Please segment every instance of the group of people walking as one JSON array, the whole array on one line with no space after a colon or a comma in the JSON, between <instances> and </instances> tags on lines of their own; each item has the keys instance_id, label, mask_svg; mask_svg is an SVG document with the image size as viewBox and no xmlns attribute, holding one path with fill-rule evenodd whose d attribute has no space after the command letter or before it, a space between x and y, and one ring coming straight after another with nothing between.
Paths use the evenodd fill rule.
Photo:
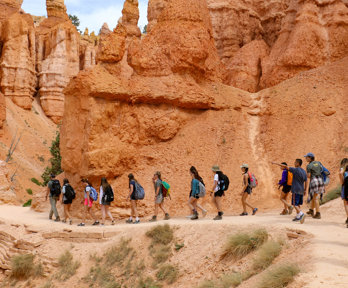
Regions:
<instances>
[{"instance_id":1,"label":"group of people walking","mask_svg":"<svg viewBox=\"0 0 348 288\"><path fill-rule=\"evenodd\" d=\"M316 161L314 154L309 153L304 156L308 164L305 170L301 167L303 163L302 159L296 159L293 167L289 167L285 161L280 164L271 162L279 166L282 171L282 177L278 184L282 188L280 199L284 207L280 215L291 215L295 208L296 214L293 220L304 224L306 216L311 216L315 219L321 219L319 200L325 192L325 179L330 173L320 162ZM109 206L114 199L114 193L106 178L102 178L100 183L99 194L87 179L82 179L81 183L84 193L84 197L81 203L84 207L83 221L77 226L85 226L87 214L91 216L94 221L92 225L105 225L106 215L111 219L111 225L115 224L114 218L109 210ZM69 183L69 179L64 179L62 188L55 175L51 175L51 179L48 184L46 199L50 198L51 209L49 215L50 220L55 215L55 221L61 221L56 206L61 194L64 207L64 218L62 222L73 224L70 212L72 201L76 198L76 193ZM189 170L192 179L188 203L190 214L187 218L194 220L199 219L199 210L204 218L207 214L207 211L198 200L206 196L206 185L196 168L192 166ZM209 192L218 214L212 219L221 220L223 216L222 199L229 187L229 179L216 164L212 168L212 186ZM165 220L169 220L170 216L165 206L165 198L170 197L170 185L162 179L161 173L157 170L154 174L152 179L154 187L154 213L149 222L157 221L159 210L163 212ZM252 216L259 210L248 202L248 197L252 194L253 188L257 187L258 182L255 176L250 172L247 163L240 166L242 173L241 201L243 210L240 216L248 216L247 208L251 209ZM125 223L139 224L140 220L137 207L140 200L144 199L145 195L144 189L135 178L133 174L128 174L129 192L127 198L130 202L130 216ZM342 197L347 217L346 223L348 228L348 158L344 158L341 162L340 179L342 186ZM93 212L93 203L98 200L101 208L102 218L101 224ZM308 190L308 197L309 209L305 215L301 208ZM290 191L292 195L290 203L286 202Z\"/></svg>"}]
</instances>

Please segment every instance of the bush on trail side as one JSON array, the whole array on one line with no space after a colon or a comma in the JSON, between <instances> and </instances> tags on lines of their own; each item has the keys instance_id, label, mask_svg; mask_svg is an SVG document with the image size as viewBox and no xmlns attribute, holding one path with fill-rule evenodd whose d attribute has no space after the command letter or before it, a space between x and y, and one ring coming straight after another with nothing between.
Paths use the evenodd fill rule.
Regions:
<instances>
[{"instance_id":1,"label":"bush on trail side","mask_svg":"<svg viewBox=\"0 0 348 288\"><path fill-rule=\"evenodd\" d=\"M158 225L146 232L146 236L152 239L154 245L155 244L161 244L166 245L170 244L173 240L174 236L174 232L172 228L167 224L163 225Z\"/></svg>"},{"instance_id":2,"label":"bush on trail side","mask_svg":"<svg viewBox=\"0 0 348 288\"><path fill-rule=\"evenodd\" d=\"M264 229L259 229L249 233L238 233L229 237L224 249L223 254L222 252L221 258L228 258L239 259L245 256L254 250L260 247L268 238L268 232Z\"/></svg>"},{"instance_id":3,"label":"bush on trail side","mask_svg":"<svg viewBox=\"0 0 348 288\"><path fill-rule=\"evenodd\" d=\"M36 277L43 276L43 268L41 264L42 263L34 265L34 260L35 256L32 254L20 254L22 255L17 255L11 258L11 277L18 279L27 279L32 276Z\"/></svg>"},{"instance_id":4,"label":"bush on trail side","mask_svg":"<svg viewBox=\"0 0 348 288\"><path fill-rule=\"evenodd\" d=\"M169 264L161 266L156 274L157 279L161 281L165 281L168 284L173 284L177 280L179 272L177 268L175 266Z\"/></svg>"},{"instance_id":5,"label":"bush on trail side","mask_svg":"<svg viewBox=\"0 0 348 288\"><path fill-rule=\"evenodd\" d=\"M73 256L69 251L65 251L58 259L59 271L57 275L57 278L63 281L67 280L76 274L77 269L81 266L79 261L73 261Z\"/></svg>"},{"instance_id":6,"label":"bush on trail side","mask_svg":"<svg viewBox=\"0 0 348 288\"><path fill-rule=\"evenodd\" d=\"M294 280L295 277L300 271L299 267L295 264L284 264L275 268L264 275L260 283L257 287L260 288L281 288L285 287Z\"/></svg>"},{"instance_id":7,"label":"bush on trail side","mask_svg":"<svg viewBox=\"0 0 348 288\"><path fill-rule=\"evenodd\" d=\"M272 264L273 260L281 253L282 247L280 243L275 241L268 241L261 246L255 259L254 258L253 266L253 270L257 271L261 271L265 269Z\"/></svg>"}]
</instances>

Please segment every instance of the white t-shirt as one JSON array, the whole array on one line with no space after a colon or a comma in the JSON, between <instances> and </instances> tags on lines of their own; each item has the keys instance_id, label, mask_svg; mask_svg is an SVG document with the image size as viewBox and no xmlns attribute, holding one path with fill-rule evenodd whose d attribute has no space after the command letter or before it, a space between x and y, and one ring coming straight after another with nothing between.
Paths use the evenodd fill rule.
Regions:
<instances>
[{"instance_id":1,"label":"white t-shirt","mask_svg":"<svg viewBox=\"0 0 348 288\"><path fill-rule=\"evenodd\" d=\"M103 189L103 188L101 185L100 188L99 193L100 191L99 195L100 193L99 202L101 204L102 204L103 192L104 194Z\"/></svg>"},{"instance_id":2,"label":"white t-shirt","mask_svg":"<svg viewBox=\"0 0 348 288\"><path fill-rule=\"evenodd\" d=\"M218 174L215 174L214 177L214 183L216 180L217 184L216 187L214 192L215 192L219 191L220 187L219 186L219 178Z\"/></svg>"}]
</instances>

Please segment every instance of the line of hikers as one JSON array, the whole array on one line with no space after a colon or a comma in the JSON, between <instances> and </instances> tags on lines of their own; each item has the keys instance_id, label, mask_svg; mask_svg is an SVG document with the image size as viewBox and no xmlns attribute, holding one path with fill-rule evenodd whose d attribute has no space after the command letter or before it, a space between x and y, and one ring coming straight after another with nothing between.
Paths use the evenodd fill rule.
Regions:
<instances>
[{"instance_id":1,"label":"line of hikers","mask_svg":"<svg viewBox=\"0 0 348 288\"><path fill-rule=\"evenodd\" d=\"M280 164L272 162L272 164L279 165L282 171L282 178L278 184L282 189L280 199L284 206L281 215L291 215L294 208L297 213L293 220L304 224L306 214L300 209L308 189L308 202L310 206L307 215L311 215L315 219L321 219L319 200L325 192L325 187L328 183L330 173L320 162L316 161L314 154L309 153L304 156L308 164L305 171L302 167L302 159L296 159L293 167L289 167L284 161ZM110 217L112 225L116 223L108 207L114 199L114 192L106 178L102 178L99 191L99 197L96 190L86 178L81 180L84 190L84 198L81 203L84 207L83 221L77 226L84 226L88 213L94 221L93 225L105 224L106 215ZM51 206L49 218L56 217L55 221L61 221L56 206L61 194L64 207L64 217L63 222L72 224L70 213L71 204L77 195L67 179L64 179L62 189L55 175L51 175L51 179L48 184L46 201L49 195ZM199 218L198 208L204 218L208 211L199 203L199 199L206 197L206 188L203 179L193 165L189 171L192 178L188 204L191 214L186 217L195 220ZM219 166L215 165L212 167L213 183L210 193L213 203L217 210L217 215L213 220L221 220L223 215L222 206L222 198L229 187L229 178L220 170ZM165 220L169 220L170 216L164 205L165 198L170 197L170 185L162 179L161 174L158 170L152 177L155 193L154 197L155 207L153 217L148 221L152 222L157 221L159 209L163 211ZM242 164L240 167L242 171L242 180L241 199L243 211L239 216L247 216L247 206L251 209L253 216L259 209L249 204L247 200L252 193L253 188L257 187L258 181L254 175L250 173L248 164ZM137 207L138 201L144 199L145 191L133 174L129 174L129 193L127 198L130 202L131 210L130 217L125 222L136 224L140 223ZM342 186L342 197L347 215L346 223L348 228L348 158L344 158L341 162L340 179ZM100 223L93 212L93 203L99 199L102 215L102 222ZM286 201L290 191L292 192L291 205Z\"/></svg>"}]
</instances>

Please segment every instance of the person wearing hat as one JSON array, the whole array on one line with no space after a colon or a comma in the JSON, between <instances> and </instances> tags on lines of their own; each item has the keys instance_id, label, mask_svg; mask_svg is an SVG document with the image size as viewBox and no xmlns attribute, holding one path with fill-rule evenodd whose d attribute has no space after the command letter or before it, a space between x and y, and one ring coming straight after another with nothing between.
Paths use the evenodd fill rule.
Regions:
<instances>
[{"instance_id":1,"label":"person wearing hat","mask_svg":"<svg viewBox=\"0 0 348 288\"><path fill-rule=\"evenodd\" d=\"M322 167L321 163L315 160L315 155L312 153L307 153L304 157L309 164L306 166L307 176L310 179L308 195L308 201L310 204L310 208L307 214L312 215L314 219L321 219L319 200L321 196L325 193L325 187L324 182L322 176ZM314 215L314 208L316 212Z\"/></svg>"},{"instance_id":2,"label":"person wearing hat","mask_svg":"<svg viewBox=\"0 0 348 288\"><path fill-rule=\"evenodd\" d=\"M160 208L163 212L165 215L165 220L169 220L170 218L169 214L166 210L164 206L164 199L162 191L162 185L161 174L158 170L154 175L153 180L155 192L155 212L153 216L153 217L148 221L153 222L157 221L158 209Z\"/></svg>"},{"instance_id":3,"label":"person wearing hat","mask_svg":"<svg viewBox=\"0 0 348 288\"><path fill-rule=\"evenodd\" d=\"M222 210L222 196L224 196L224 190L222 190L220 186L220 182L223 178L223 174L220 170L219 166L215 165L212 168L212 170L214 174L214 184L211 193L213 203L216 207L218 211L218 215L213 219L216 220L222 220L223 211Z\"/></svg>"},{"instance_id":4,"label":"person wearing hat","mask_svg":"<svg viewBox=\"0 0 348 288\"><path fill-rule=\"evenodd\" d=\"M246 208L247 206L251 208L252 210L252 215L255 215L258 210L258 208L256 208L250 205L247 201L248 196L251 195L252 191L252 189L250 185L250 176L248 172L249 171L249 167L248 164L242 164L240 167L243 173L243 186L241 194L242 198L242 200L243 212L239 215L242 216L247 216L248 214Z\"/></svg>"},{"instance_id":5,"label":"person wearing hat","mask_svg":"<svg viewBox=\"0 0 348 288\"><path fill-rule=\"evenodd\" d=\"M55 217L55 221L59 223L60 219L58 211L56 205L59 200L61 192L61 186L59 181L54 174L51 174L50 181L48 182L46 196L46 202L49 196L50 203L51 207L49 214L49 219L51 220L54 213Z\"/></svg>"}]
</instances>

